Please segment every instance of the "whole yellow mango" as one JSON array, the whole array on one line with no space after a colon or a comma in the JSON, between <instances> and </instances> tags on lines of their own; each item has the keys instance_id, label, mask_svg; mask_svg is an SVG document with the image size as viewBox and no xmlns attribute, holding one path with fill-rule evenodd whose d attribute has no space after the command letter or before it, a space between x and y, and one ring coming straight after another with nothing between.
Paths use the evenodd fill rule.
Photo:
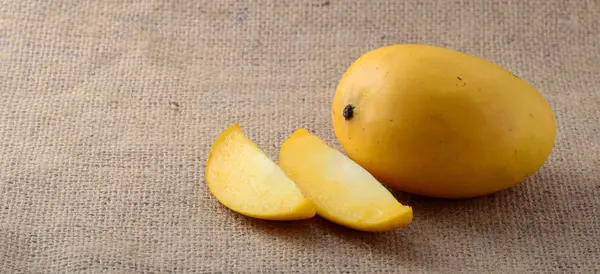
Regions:
<instances>
[{"instance_id":1,"label":"whole yellow mango","mask_svg":"<svg viewBox=\"0 0 600 274\"><path fill-rule=\"evenodd\" d=\"M447 198L464 198L480 196L506 189L520 182L537 171L545 162L552 150L556 134L556 121L550 106L543 96L525 81L503 68L489 61L450 49L425 45L402 44L383 47L371 51L358 58L348 69L340 80L333 99L332 116L335 134L346 154L386 185L405 192L427 196Z\"/></svg>"}]
</instances>

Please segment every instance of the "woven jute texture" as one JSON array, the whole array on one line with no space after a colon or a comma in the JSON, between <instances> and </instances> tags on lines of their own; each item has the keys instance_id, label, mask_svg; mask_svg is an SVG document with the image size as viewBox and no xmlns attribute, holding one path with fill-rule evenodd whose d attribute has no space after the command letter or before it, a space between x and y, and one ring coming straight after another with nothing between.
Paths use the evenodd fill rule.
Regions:
<instances>
[{"instance_id":1,"label":"woven jute texture","mask_svg":"<svg viewBox=\"0 0 600 274\"><path fill-rule=\"evenodd\" d=\"M160 0L88 1L34 1L2 0L0 10L0 273L519 273L600 273L600 2L596 0L500 1L269 0L175 1ZM558 121L558 135L553 153L540 172L513 188L483 198L453 201L398 194L400 201L414 207L415 221L407 228L385 233L363 233L340 227L320 218L297 222L267 222L244 217L225 209L208 192L203 172L211 144L225 127L237 121L251 139L276 161L281 143L297 127L306 127L338 149L331 125L330 108L336 84L347 67L360 55L377 47L400 43L422 43L455 49L490 60L508 69L535 86L550 101Z\"/></svg>"}]
</instances>

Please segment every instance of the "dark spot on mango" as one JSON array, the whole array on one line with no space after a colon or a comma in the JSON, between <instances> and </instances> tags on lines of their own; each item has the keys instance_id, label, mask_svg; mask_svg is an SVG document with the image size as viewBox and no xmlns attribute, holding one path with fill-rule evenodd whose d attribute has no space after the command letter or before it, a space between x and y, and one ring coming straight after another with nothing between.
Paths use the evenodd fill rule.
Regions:
<instances>
[{"instance_id":1,"label":"dark spot on mango","mask_svg":"<svg viewBox=\"0 0 600 274\"><path fill-rule=\"evenodd\" d=\"M343 118L344 116L345 120L349 120L353 118L354 113L354 109L355 107L350 104L347 104L343 111Z\"/></svg>"},{"instance_id":2,"label":"dark spot on mango","mask_svg":"<svg viewBox=\"0 0 600 274\"><path fill-rule=\"evenodd\" d=\"M459 79L457 80L462 80L462 78L460 77L456 77Z\"/></svg>"}]
</instances>

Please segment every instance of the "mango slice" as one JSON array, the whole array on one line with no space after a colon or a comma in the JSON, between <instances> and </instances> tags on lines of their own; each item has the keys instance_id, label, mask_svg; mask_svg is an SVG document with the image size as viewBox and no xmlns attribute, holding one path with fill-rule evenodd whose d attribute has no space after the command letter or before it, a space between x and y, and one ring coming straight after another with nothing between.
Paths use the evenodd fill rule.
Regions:
<instances>
[{"instance_id":1,"label":"mango slice","mask_svg":"<svg viewBox=\"0 0 600 274\"><path fill-rule=\"evenodd\" d=\"M210 150L205 171L205 176L209 190L214 197L223 205L233 211L249 217L268 220L299 220L313 217L316 213L315 205L308 199L302 195L299 189L293 181L285 175L278 165L274 162L254 143L245 135L239 125L235 123L222 132Z\"/></svg>"},{"instance_id":2,"label":"mango slice","mask_svg":"<svg viewBox=\"0 0 600 274\"><path fill-rule=\"evenodd\" d=\"M318 215L330 221L353 229L370 232L381 232L403 227L411 223L413 216L412 208L401 204L378 180L362 167L348 157L305 129L301 128L293 132L283 144L280 150L279 165L284 171L298 186L304 195L316 205Z\"/></svg>"}]
</instances>

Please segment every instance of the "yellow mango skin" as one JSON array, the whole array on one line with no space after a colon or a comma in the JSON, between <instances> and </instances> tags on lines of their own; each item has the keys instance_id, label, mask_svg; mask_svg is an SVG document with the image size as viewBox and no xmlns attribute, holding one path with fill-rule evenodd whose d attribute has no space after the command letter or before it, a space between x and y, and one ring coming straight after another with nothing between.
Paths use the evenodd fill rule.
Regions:
<instances>
[{"instance_id":1,"label":"yellow mango skin","mask_svg":"<svg viewBox=\"0 0 600 274\"><path fill-rule=\"evenodd\" d=\"M222 204L233 211L249 217L260 219L286 221L307 219L316 216L316 209L313 203L301 194L300 190L266 154L244 134L237 122L224 130L214 143L209 154L205 174L208 188L212 195Z\"/></svg>"},{"instance_id":2,"label":"yellow mango skin","mask_svg":"<svg viewBox=\"0 0 600 274\"><path fill-rule=\"evenodd\" d=\"M488 61L453 50L425 45L402 44L378 48L363 55L352 64L341 78L336 90L332 106L332 119L336 136L347 155L366 169L386 185L407 192L427 196L446 198L466 198L486 195L511 187L536 172L544 163L550 154L554 144L556 133L556 121L550 105L541 94L526 82L505 69ZM351 116L342 112L349 105L353 106Z\"/></svg>"},{"instance_id":3,"label":"yellow mango skin","mask_svg":"<svg viewBox=\"0 0 600 274\"><path fill-rule=\"evenodd\" d=\"M280 151L279 164L284 171L299 187L304 195L316 204L318 215L333 222L353 229L370 232L381 232L403 227L411 223L413 216L412 208L399 203L389 191L362 167L337 150L329 146L318 137L310 133L305 128L300 128L290 135L283 144Z\"/></svg>"}]
</instances>

